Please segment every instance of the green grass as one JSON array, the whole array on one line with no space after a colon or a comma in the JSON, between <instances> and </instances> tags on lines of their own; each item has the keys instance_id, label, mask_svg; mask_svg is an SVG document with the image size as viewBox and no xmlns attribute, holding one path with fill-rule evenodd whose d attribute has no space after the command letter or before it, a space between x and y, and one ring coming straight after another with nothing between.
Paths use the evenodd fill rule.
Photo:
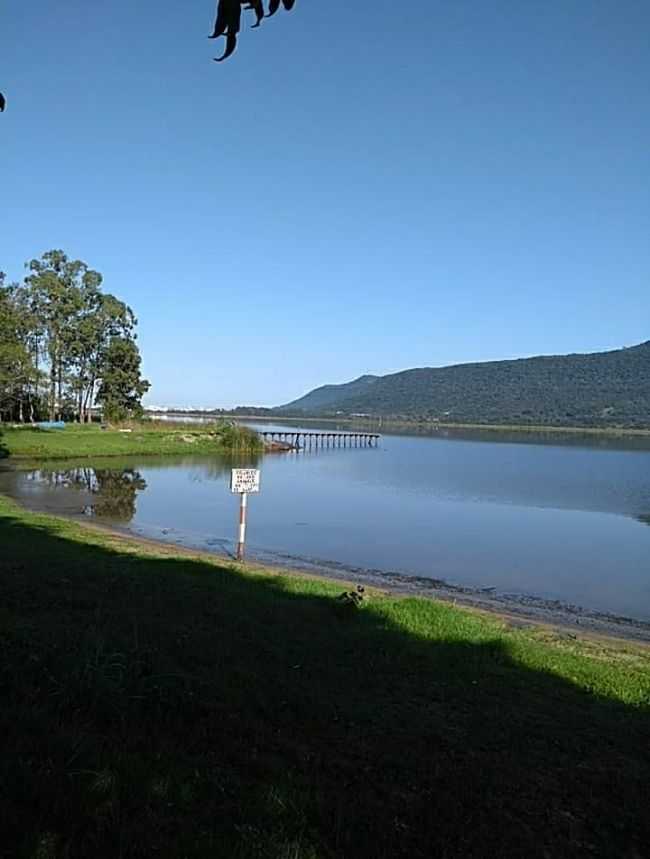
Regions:
<instances>
[{"instance_id":1,"label":"green grass","mask_svg":"<svg viewBox=\"0 0 650 859\"><path fill-rule=\"evenodd\" d=\"M650 653L640 647L585 640L552 631L510 629L501 621L434 601L393 598L374 592L359 610L336 602L341 584L235 567L217 560L109 535L60 519L29 513L0 497L0 854L4 859L66 857L268 857L274 859L433 857L644 857L650 840Z\"/></svg>"},{"instance_id":2,"label":"green grass","mask_svg":"<svg viewBox=\"0 0 650 859\"><path fill-rule=\"evenodd\" d=\"M247 429L218 423L202 426L142 422L130 424L120 428L101 429L98 425L83 426L69 425L62 430L46 430L30 427L0 427L0 455L22 458L50 458L137 455L163 455L185 453L208 454L218 452L257 452L263 448L256 434Z\"/></svg>"}]
</instances>

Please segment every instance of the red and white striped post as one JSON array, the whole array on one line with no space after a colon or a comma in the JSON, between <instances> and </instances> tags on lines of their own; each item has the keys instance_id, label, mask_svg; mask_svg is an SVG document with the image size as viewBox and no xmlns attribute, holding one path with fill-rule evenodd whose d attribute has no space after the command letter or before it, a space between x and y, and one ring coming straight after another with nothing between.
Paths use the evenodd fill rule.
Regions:
<instances>
[{"instance_id":1,"label":"red and white striped post","mask_svg":"<svg viewBox=\"0 0 650 859\"><path fill-rule=\"evenodd\" d=\"M258 493L260 488L260 471L256 469L232 469L231 476L231 492L240 495L240 504L239 523L236 556L237 561L242 561L245 553L245 548L247 521L248 493Z\"/></svg>"},{"instance_id":2,"label":"red and white striped post","mask_svg":"<svg viewBox=\"0 0 650 859\"><path fill-rule=\"evenodd\" d=\"M246 528L247 524L246 518L247 514L247 505L248 493L244 492L240 494L240 506L239 529L236 557L238 561L242 561L244 557L245 549Z\"/></svg>"}]
</instances>

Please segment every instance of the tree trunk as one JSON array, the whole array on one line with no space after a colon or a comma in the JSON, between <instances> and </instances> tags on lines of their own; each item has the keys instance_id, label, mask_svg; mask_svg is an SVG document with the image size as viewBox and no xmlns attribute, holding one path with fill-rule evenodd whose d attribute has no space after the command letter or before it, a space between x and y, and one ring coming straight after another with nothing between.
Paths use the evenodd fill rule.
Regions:
<instances>
[{"instance_id":1,"label":"tree trunk","mask_svg":"<svg viewBox=\"0 0 650 859\"><path fill-rule=\"evenodd\" d=\"M57 420L61 420L62 414L62 364L59 360L58 368L57 401Z\"/></svg>"},{"instance_id":2,"label":"tree trunk","mask_svg":"<svg viewBox=\"0 0 650 859\"><path fill-rule=\"evenodd\" d=\"M80 424L85 424L85 419L86 390L84 384L85 372L86 364L84 360L80 364L78 371L78 385L77 404L78 420Z\"/></svg>"},{"instance_id":3,"label":"tree trunk","mask_svg":"<svg viewBox=\"0 0 650 859\"><path fill-rule=\"evenodd\" d=\"M92 377L86 393L86 397L84 405L86 423L92 423L92 411L94 396L95 379Z\"/></svg>"},{"instance_id":4,"label":"tree trunk","mask_svg":"<svg viewBox=\"0 0 650 859\"><path fill-rule=\"evenodd\" d=\"M34 364L34 374L33 383L30 390L29 402L30 408L30 422L34 423L35 419L34 408L34 400L38 400L39 386L39 354L38 343L35 341L33 346L34 354L33 360Z\"/></svg>"},{"instance_id":5,"label":"tree trunk","mask_svg":"<svg viewBox=\"0 0 650 859\"><path fill-rule=\"evenodd\" d=\"M50 384L49 407L49 420L54 422L55 418L56 396L56 364L53 360L50 370Z\"/></svg>"}]
</instances>

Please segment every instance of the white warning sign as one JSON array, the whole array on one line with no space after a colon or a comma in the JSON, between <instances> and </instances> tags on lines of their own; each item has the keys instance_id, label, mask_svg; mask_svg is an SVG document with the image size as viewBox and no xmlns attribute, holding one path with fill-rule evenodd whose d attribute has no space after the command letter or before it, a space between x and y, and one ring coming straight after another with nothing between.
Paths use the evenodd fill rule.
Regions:
<instances>
[{"instance_id":1,"label":"white warning sign","mask_svg":"<svg viewBox=\"0 0 650 859\"><path fill-rule=\"evenodd\" d=\"M260 490L260 470L256 469L232 469L231 476L231 492L236 494L251 493L258 493Z\"/></svg>"}]
</instances>

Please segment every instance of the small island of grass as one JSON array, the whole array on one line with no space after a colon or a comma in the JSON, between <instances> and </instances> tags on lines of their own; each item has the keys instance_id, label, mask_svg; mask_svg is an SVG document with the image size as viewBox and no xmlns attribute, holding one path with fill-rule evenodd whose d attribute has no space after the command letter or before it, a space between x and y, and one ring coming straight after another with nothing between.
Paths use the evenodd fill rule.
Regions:
<instances>
[{"instance_id":1,"label":"small island of grass","mask_svg":"<svg viewBox=\"0 0 650 859\"><path fill-rule=\"evenodd\" d=\"M0 456L19 458L32 458L49 459L98 456L151 455L167 455L183 453L204 454L222 453L235 454L261 453L264 449L264 445L257 433L252 430L224 421L201 425L179 425L148 421L141 421L103 428L99 424L83 425L70 424L61 429L46 429L35 426L0 426Z\"/></svg>"}]
</instances>

